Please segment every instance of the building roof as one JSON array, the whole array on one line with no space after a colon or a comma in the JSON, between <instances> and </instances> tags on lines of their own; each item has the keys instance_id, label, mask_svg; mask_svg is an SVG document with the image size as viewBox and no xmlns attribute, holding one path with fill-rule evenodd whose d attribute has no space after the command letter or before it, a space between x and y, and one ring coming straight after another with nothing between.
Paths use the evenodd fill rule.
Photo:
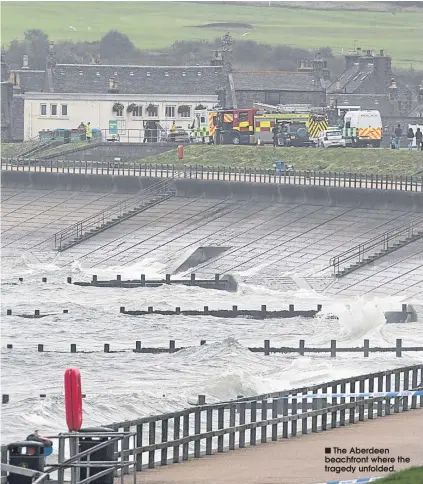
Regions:
<instances>
[{"instance_id":1,"label":"building roof","mask_svg":"<svg viewBox=\"0 0 423 484\"><path fill-rule=\"evenodd\" d=\"M324 90L319 83L315 83L312 75L307 73L290 72L280 71L247 71L233 71L232 74L234 83L235 91L320 91Z\"/></svg>"},{"instance_id":2,"label":"building roof","mask_svg":"<svg viewBox=\"0 0 423 484\"><path fill-rule=\"evenodd\" d=\"M423 117L423 103L421 103L413 108L408 114L409 117Z\"/></svg>"},{"instance_id":3,"label":"building roof","mask_svg":"<svg viewBox=\"0 0 423 484\"><path fill-rule=\"evenodd\" d=\"M19 86L22 92L31 91L36 91L41 92L44 86L45 72L44 70L19 69L9 71L18 75L19 79Z\"/></svg>"},{"instance_id":4,"label":"building roof","mask_svg":"<svg viewBox=\"0 0 423 484\"><path fill-rule=\"evenodd\" d=\"M385 94L354 94L332 93L327 95L327 104L332 105L336 101L338 107L359 106L363 109L370 110L378 110L382 116L388 116L393 114L393 106L389 99L389 95Z\"/></svg>"},{"instance_id":5,"label":"building roof","mask_svg":"<svg viewBox=\"0 0 423 484\"><path fill-rule=\"evenodd\" d=\"M349 94L353 94L361 85L374 71L374 66L372 65L361 66L356 64L345 70L342 74L338 79L331 83L327 90L330 93L338 91L343 92Z\"/></svg>"},{"instance_id":6,"label":"building roof","mask_svg":"<svg viewBox=\"0 0 423 484\"><path fill-rule=\"evenodd\" d=\"M127 65L123 66L101 65L83 65L57 64L52 71L52 86L54 92L62 92L107 93L109 88L109 80L114 79L117 83L118 92L124 94L174 94L213 95L220 88L225 86L221 66L137 66Z\"/></svg>"}]
</instances>

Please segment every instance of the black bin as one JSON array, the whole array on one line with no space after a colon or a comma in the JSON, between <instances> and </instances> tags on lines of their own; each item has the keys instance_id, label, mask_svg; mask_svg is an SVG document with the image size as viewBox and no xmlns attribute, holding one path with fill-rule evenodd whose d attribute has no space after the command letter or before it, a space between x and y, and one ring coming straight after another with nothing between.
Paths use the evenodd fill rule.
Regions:
<instances>
[{"instance_id":1,"label":"black bin","mask_svg":"<svg viewBox=\"0 0 423 484\"><path fill-rule=\"evenodd\" d=\"M43 472L45 460L44 455L44 444L40 442L30 441L19 441L8 444L9 458L9 464L15 466L31 469L36 471ZM31 484L33 478L13 473L9 473L8 480L8 484Z\"/></svg>"},{"instance_id":2,"label":"black bin","mask_svg":"<svg viewBox=\"0 0 423 484\"><path fill-rule=\"evenodd\" d=\"M79 452L85 451L99 444L111 439L112 438L106 435L102 435L97 437L87 437L79 436ZM111 444L90 454L90 461L115 461L114 452L114 445L112 442ZM114 480L114 471L113 471L90 482L97 484L113 484ZM106 427L92 427L88 428L80 429L80 433L93 433L102 432L105 434L108 432L114 432L114 430ZM106 469L105 467L90 467L90 477ZM82 480L88 477L87 472L87 467L80 467L80 479ZM80 462L87 462L87 457L83 457Z\"/></svg>"}]
</instances>

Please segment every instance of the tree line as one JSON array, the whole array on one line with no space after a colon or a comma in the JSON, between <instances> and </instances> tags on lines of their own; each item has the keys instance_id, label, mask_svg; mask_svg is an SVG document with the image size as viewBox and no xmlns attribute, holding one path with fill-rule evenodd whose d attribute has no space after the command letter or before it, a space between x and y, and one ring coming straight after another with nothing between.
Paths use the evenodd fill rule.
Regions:
<instances>
[{"instance_id":1,"label":"tree line","mask_svg":"<svg viewBox=\"0 0 423 484\"><path fill-rule=\"evenodd\" d=\"M55 62L66 64L88 64L94 62L102 64L163 65L209 65L211 60L213 51L221 48L221 39L218 38L212 41L176 41L170 47L154 51L138 49L131 41L128 36L116 30L111 30L98 41L90 42L76 42L62 41L54 44ZM231 61L233 69L246 70L272 70L297 71L301 61L311 61L318 50L327 62L330 72L335 76L341 73L345 67L344 57L334 54L330 48L324 46L314 51L285 45L268 45L249 40L234 40L232 46ZM22 66L23 56L28 55L30 69L45 69L50 42L47 34L41 30L33 29L25 32L23 40L13 40L8 49L4 50L6 62L10 69L18 69ZM412 69L396 69L396 73L407 83L411 86L417 86L423 80L423 72Z\"/></svg>"}]
</instances>

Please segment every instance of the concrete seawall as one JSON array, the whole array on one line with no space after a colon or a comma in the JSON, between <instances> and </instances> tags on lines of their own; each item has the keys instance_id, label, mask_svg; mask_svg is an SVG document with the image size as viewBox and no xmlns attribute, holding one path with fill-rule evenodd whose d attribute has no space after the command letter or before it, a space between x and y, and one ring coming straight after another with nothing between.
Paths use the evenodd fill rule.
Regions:
<instances>
[{"instance_id":1,"label":"concrete seawall","mask_svg":"<svg viewBox=\"0 0 423 484\"><path fill-rule=\"evenodd\" d=\"M397 210L423 212L423 193L402 191L355 188L313 186L219 181L187 179L176 179L175 184L177 191L177 196L194 198L203 196L215 199L255 200L324 206L336 206L359 207L372 209ZM148 187L161 179L155 178L115 175L92 175L78 174L22 172L2 171L2 186L12 188L75 191L125 193L132 194Z\"/></svg>"}]
</instances>

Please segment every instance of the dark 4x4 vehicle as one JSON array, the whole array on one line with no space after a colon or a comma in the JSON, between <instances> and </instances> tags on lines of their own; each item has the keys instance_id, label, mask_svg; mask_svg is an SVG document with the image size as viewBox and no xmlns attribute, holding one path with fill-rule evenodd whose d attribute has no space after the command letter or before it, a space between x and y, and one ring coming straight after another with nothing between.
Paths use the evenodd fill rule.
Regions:
<instances>
[{"instance_id":1,"label":"dark 4x4 vehicle","mask_svg":"<svg viewBox=\"0 0 423 484\"><path fill-rule=\"evenodd\" d=\"M314 146L314 142L310 139L307 128L305 123L291 123L285 125L280 133L278 133L278 145L287 147L291 146L295 147Z\"/></svg>"}]
</instances>

